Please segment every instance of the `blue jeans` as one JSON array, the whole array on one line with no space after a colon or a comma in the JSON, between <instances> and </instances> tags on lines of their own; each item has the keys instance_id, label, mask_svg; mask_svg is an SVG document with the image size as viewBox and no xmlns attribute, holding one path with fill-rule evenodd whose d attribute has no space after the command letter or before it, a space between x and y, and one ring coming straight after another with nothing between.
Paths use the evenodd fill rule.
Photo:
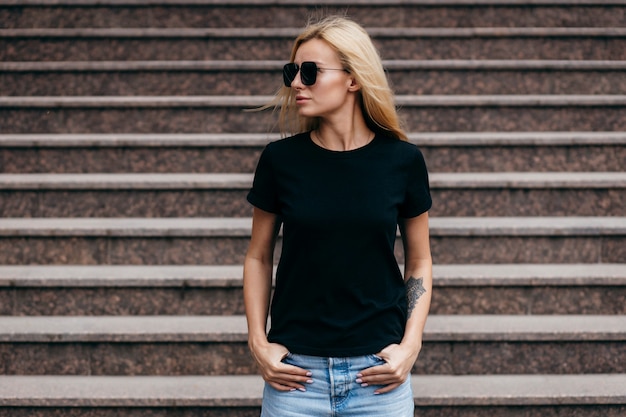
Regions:
<instances>
[{"instance_id":1,"label":"blue jeans","mask_svg":"<svg viewBox=\"0 0 626 417\"><path fill-rule=\"evenodd\" d=\"M356 381L356 374L369 367L384 364L383 360L375 355L342 358L309 356L290 353L282 362L303 368L312 372L313 384L306 384L306 392L298 391L279 391L265 383L261 417L414 417L414 403L410 380L410 377L400 386L388 393L375 395L376 386L361 387Z\"/></svg>"}]
</instances>

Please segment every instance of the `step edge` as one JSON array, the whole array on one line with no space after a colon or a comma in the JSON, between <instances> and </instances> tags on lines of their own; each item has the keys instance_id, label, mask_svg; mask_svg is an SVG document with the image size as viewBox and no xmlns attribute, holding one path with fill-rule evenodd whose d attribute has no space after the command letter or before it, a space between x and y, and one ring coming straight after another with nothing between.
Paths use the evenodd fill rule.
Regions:
<instances>
[{"instance_id":1,"label":"step edge","mask_svg":"<svg viewBox=\"0 0 626 417\"><path fill-rule=\"evenodd\" d=\"M220 265L73 265L0 265L0 287L25 288L65 287L86 288L91 287L186 288L229 287L242 288L243 265L224 266ZM626 264L499 264L433 265L434 287L480 287L549 286L553 287L566 286L626 286Z\"/></svg>"}]
</instances>

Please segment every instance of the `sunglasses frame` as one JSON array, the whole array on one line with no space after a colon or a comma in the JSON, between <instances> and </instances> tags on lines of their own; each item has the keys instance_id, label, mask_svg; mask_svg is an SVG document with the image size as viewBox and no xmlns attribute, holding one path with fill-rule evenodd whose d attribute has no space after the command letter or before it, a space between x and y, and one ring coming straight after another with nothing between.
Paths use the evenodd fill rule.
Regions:
<instances>
[{"instance_id":1,"label":"sunglasses frame","mask_svg":"<svg viewBox=\"0 0 626 417\"><path fill-rule=\"evenodd\" d=\"M283 82L286 87L291 87L292 83L295 79L299 72L300 74L300 78L303 85L308 86L314 85L317 79L317 74L319 70L324 70L347 71L346 69L332 68L326 68L318 67L316 63L311 61L305 61L299 65L292 62L288 63L283 66Z\"/></svg>"}]
</instances>

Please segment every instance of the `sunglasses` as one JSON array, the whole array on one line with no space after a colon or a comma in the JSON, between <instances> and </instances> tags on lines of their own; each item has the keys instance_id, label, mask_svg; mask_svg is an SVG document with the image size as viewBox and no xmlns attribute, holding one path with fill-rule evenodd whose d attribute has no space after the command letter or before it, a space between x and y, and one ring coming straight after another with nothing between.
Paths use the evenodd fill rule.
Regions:
<instances>
[{"instance_id":1,"label":"sunglasses","mask_svg":"<svg viewBox=\"0 0 626 417\"><path fill-rule=\"evenodd\" d=\"M301 81L303 85L308 86L314 85L316 81L318 70L325 70L348 71L344 69L324 68L319 68L315 62L303 62L300 66L295 63L289 63L283 66L283 80L286 87L290 87L298 72L300 72Z\"/></svg>"}]
</instances>

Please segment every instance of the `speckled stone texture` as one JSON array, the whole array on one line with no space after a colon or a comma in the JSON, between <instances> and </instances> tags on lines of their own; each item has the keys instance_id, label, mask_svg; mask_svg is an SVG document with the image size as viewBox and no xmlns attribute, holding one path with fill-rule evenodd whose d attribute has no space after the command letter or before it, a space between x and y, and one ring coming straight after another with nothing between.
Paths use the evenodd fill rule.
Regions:
<instances>
[{"instance_id":1,"label":"speckled stone texture","mask_svg":"<svg viewBox=\"0 0 626 417\"><path fill-rule=\"evenodd\" d=\"M205 108L87 108L13 109L0 107L0 133L252 133L267 132L276 128L275 120L271 112L244 112L242 108L209 107ZM403 106L399 115L406 121L406 130L414 132L531 131L626 131L626 120L623 106L569 107L419 107Z\"/></svg>"},{"instance_id":2,"label":"speckled stone texture","mask_svg":"<svg viewBox=\"0 0 626 417\"><path fill-rule=\"evenodd\" d=\"M9 96L112 95L118 96L135 95L272 95L282 84L280 69L272 71L176 71L86 72L0 72L0 82L3 86L3 94ZM395 94L439 95L443 94L626 94L626 84L622 71L568 71L548 70L544 71L522 70L499 71L475 70L391 70L387 71Z\"/></svg>"},{"instance_id":3,"label":"speckled stone texture","mask_svg":"<svg viewBox=\"0 0 626 417\"><path fill-rule=\"evenodd\" d=\"M123 148L0 148L0 173L96 173L100 172L119 173L239 173L253 173L262 147L220 148L201 147L175 148ZM626 147L617 145L527 146L486 146L474 147L452 146L423 146L419 147L423 154L430 172L545 172L564 171L571 172L622 171L626 153Z\"/></svg>"},{"instance_id":4,"label":"speckled stone texture","mask_svg":"<svg viewBox=\"0 0 626 417\"><path fill-rule=\"evenodd\" d=\"M217 239L205 238L189 239L172 237L140 239L123 238L117 239L95 238L63 238L59 239L33 238L21 238L3 238L0 242L0 264L150 264L181 264L204 265L208 264L223 265L241 264L248 247L249 238L221 238Z\"/></svg>"},{"instance_id":5,"label":"speckled stone texture","mask_svg":"<svg viewBox=\"0 0 626 417\"><path fill-rule=\"evenodd\" d=\"M0 344L0 356L5 358L1 374L8 375L247 375L256 373L256 369L246 343L184 343L38 343Z\"/></svg>"},{"instance_id":6,"label":"speckled stone texture","mask_svg":"<svg viewBox=\"0 0 626 417\"><path fill-rule=\"evenodd\" d=\"M33 316L44 315L74 315L79 316L94 315L244 315L242 288L199 288L181 287L179 288L20 288L0 290L0 314Z\"/></svg>"},{"instance_id":7,"label":"speckled stone texture","mask_svg":"<svg viewBox=\"0 0 626 417\"><path fill-rule=\"evenodd\" d=\"M195 287L173 288L54 288L0 288L0 314L34 316L47 315L244 315L242 287L226 288L199 288ZM537 314L594 314L603 315L626 314L626 288L622 286L562 286L508 287L496 286L474 287L439 287L434 288L430 314L507 314L514 315Z\"/></svg>"},{"instance_id":8,"label":"speckled stone texture","mask_svg":"<svg viewBox=\"0 0 626 417\"><path fill-rule=\"evenodd\" d=\"M256 374L257 370L246 343L184 343L21 343L17 346L9 343L0 344L0 356L5 359L2 368L2 375L245 375Z\"/></svg>"},{"instance_id":9,"label":"speckled stone texture","mask_svg":"<svg viewBox=\"0 0 626 417\"><path fill-rule=\"evenodd\" d=\"M623 162L626 158L626 146L605 146L512 146L458 147L435 147L419 146L424 155L428 168L432 172L540 172L547 172L564 171L570 172L623 171Z\"/></svg>"},{"instance_id":10,"label":"speckled stone texture","mask_svg":"<svg viewBox=\"0 0 626 417\"><path fill-rule=\"evenodd\" d=\"M443 69L428 71L389 71L389 78L393 89L396 94L436 95L441 94L481 94L485 95L494 94L624 94L626 90L626 82L621 71L607 72L596 72L560 71L556 70L546 71L519 70L515 71L482 71L462 70L456 71Z\"/></svg>"},{"instance_id":11,"label":"speckled stone texture","mask_svg":"<svg viewBox=\"0 0 626 417\"><path fill-rule=\"evenodd\" d=\"M144 417L258 417L260 413L260 408L249 407L215 408L174 407L170 408L148 408L138 407L126 408L122 407L114 408L100 407L96 408L22 407L0 408L0 417ZM419 405L415 409L415 417L482 417L486 416L497 417L622 417L626 411L626 406L618 405L575 405L546 406L538 405L481 407L455 406L427 407Z\"/></svg>"},{"instance_id":12,"label":"speckled stone texture","mask_svg":"<svg viewBox=\"0 0 626 417\"><path fill-rule=\"evenodd\" d=\"M415 413L415 417L482 417L488 416L493 417L622 417L626 411L626 406L620 405L563 405L553 406L531 405L526 405L522 406L503 406L481 407L467 406L453 407L449 406L435 407L417 406Z\"/></svg>"},{"instance_id":13,"label":"speckled stone texture","mask_svg":"<svg viewBox=\"0 0 626 417\"><path fill-rule=\"evenodd\" d=\"M120 147L118 148L0 148L0 172L7 173L95 173L99 172L120 173L166 173L170 172L193 173L234 173L239 172L250 173L254 171L261 151L261 147L193 147L179 148L175 147L137 148ZM609 156L612 152L606 152L601 149L597 153Z\"/></svg>"},{"instance_id":14,"label":"speckled stone texture","mask_svg":"<svg viewBox=\"0 0 626 417\"><path fill-rule=\"evenodd\" d=\"M626 367L623 363L626 359L623 342L567 342L563 341L551 342L426 342L412 371L417 374L443 374L466 375L493 374L572 374L595 373L623 373Z\"/></svg>"},{"instance_id":15,"label":"speckled stone texture","mask_svg":"<svg viewBox=\"0 0 626 417\"><path fill-rule=\"evenodd\" d=\"M135 407L129 408L98 408L18 407L0 408L0 417L144 417L258 417L260 413L260 408L237 407L229 408L194 408L190 407L150 408ZM473 407L461 406L432 407L416 406L415 417L482 417L486 416L497 417L622 417L626 411L626 406L616 405L600 405L588 406L584 405L570 406L555 406L527 405L523 406Z\"/></svg>"},{"instance_id":16,"label":"speckled stone texture","mask_svg":"<svg viewBox=\"0 0 626 417\"><path fill-rule=\"evenodd\" d=\"M249 237L195 238L166 237L158 238L84 238L80 237L58 238L8 237L0 239L0 264L154 264L158 265L173 264L207 264L226 265L241 264L248 247ZM496 236L454 237L431 236L431 245L434 263L446 264L473 263L621 263L626 259L626 242L623 236L610 237L590 236L554 237L506 237ZM401 244L396 244L396 256L400 262L403 258ZM279 244L276 257L280 250Z\"/></svg>"},{"instance_id":17,"label":"speckled stone texture","mask_svg":"<svg viewBox=\"0 0 626 417\"><path fill-rule=\"evenodd\" d=\"M569 314L626 314L626 288L619 286L605 286L555 287L537 286L535 287L435 287L433 291L430 312L432 314Z\"/></svg>"},{"instance_id":18,"label":"speckled stone texture","mask_svg":"<svg viewBox=\"0 0 626 417\"><path fill-rule=\"evenodd\" d=\"M625 18L624 6L535 5L526 6L520 5L495 6L489 5L454 6L438 5L412 5L406 6L390 5L383 8L352 3L347 6L308 6L286 5L277 6L269 4L258 6L250 5L234 7L225 5L159 6L130 7L126 6L57 7L51 6L3 6L0 10L0 20L8 27L230 27L299 27L304 25L309 18L333 13L346 14L364 25L372 27L459 27L570 26L593 27L624 26Z\"/></svg>"},{"instance_id":19,"label":"speckled stone texture","mask_svg":"<svg viewBox=\"0 0 626 417\"><path fill-rule=\"evenodd\" d=\"M440 189L432 190L433 201L437 201L430 213L435 216L620 216L624 214L626 203L626 193L624 189L614 189L478 189Z\"/></svg>"},{"instance_id":20,"label":"speckled stone texture","mask_svg":"<svg viewBox=\"0 0 626 417\"><path fill-rule=\"evenodd\" d=\"M258 417L260 414L260 407L176 407L167 408L159 407L96 407L92 408L84 407L0 407L0 417L139 417L218 417ZM611 414L606 417L613 417ZM593 414L589 417L595 417Z\"/></svg>"},{"instance_id":21,"label":"speckled stone texture","mask_svg":"<svg viewBox=\"0 0 626 417\"><path fill-rule=\"evenodd\" d=\"M616 239L596 237L581 238L555 237L538 237L532 238L510 237L506 238L500 237L431 237L431 247L434 263L449 264L468 263L472 264L491 263L568 263L625 262L626 249L621 249L619 245L626 246L623 238ZM397 258L402 259L399 252Z\"/></svg>"},{"instance_id":22,"label":"speckled stone texture","mask_svg":"<svg viewBox=\"0 0 626 417\"><path fill-rule=\"evenodd\" d=\"M173 343L167 342L101 343L88 342L80 343L0 343L0 356L6 359L0 371L3 375L241 375L255 374L257 370L245 342L215 343L187 342ZM466 375L501 374L570 374L593 373L622 373L626 371L626 353L621 342L551 341L511 342L504 341L450 342L431 342L426 340L412 372L416 374L443 374Z\"/></svg>"},{"instance_id":23,"label":"speckled stone texture","mask_svg":"<svg viewBox=\"0 0 626 417\"><path fill-rule=\"evenodd\" d=\"M11 315L15 312L14 303L14 298L15 294L13 290L5 288L0 288L0 315Z\"/></svg>"},{"instance_id":24,"label":"speckled stone texture","mask_svg":"<svg viewBox=\"0 0 626 417\"><path fill-rule=\"evenodd\" d=\"M240 108L231 109L221 108L173 108L150 109L130 108L108 109L25 109L17 110L2 108L0 112L0 133L247 133L266 132L276 124L270 112L245 112Z\"/></svg>"},{"instance_id":25,"label":"speckled stone texture","mask_svg":"<svg viewBox=\"0 0 626 417\"><path fill-rule=\"evenodd\" d=\"M257 39L213 38L207 37L182 39L168 38L153 39L85 38L64 39L58 38L29 39L25 38L0 38L0 61L77 61L100 60L234 60L289 60L293 37ZM623 38L617 37L596 38L582 37L544 38L540 37L478 38L443 38L429 37L386 38L374 37L374 42L383 59L526 59L619 60L626 59L626 50Z\"/></svg>"},{"instance_id":26,"label":"speckled stone texture","mask_svg":"<svg viewBox=\"0 0 626 417\"><path fill-rule=\"evenodd\" d=\"M0 217L250 217L252 210L251 206L246 200L247 189L235 190L213 190L182 189L178 190L113 190L57 191L51 190L29 191L0 191ZM622 189L519 189L501 188L487 189L456 188L452 189L431 189L431 195L435 204L429 214L435 216L622 216L626 205L626 192Z\"/></svg>"},{"instance_id":27,"label":"speckled stone texture","mask_svg":"<svg viewBox=\"0 0 626 417\"><path fill-rule=\"evenodd\" d=\"M489 131L621 131L626 129L626 120L623 116L624 111L623 107L554 107L534 108L530 107L478 108L430 108L404 107L400 112L400 116L405 120L407 129L414 132Z\"/></svg>"},{"instance_id":28,"label":"speckled stone texture","mask_svg":"<svg viewBox=\"0 0 626 417\"><path fill-rule=\"evenodd\" d=\"M251 206L246 200L247 189L245 190L124 190L76 191L0 192L0 217L6 217L249 217L252 212Z\"/></svg>"}]
</instances>

